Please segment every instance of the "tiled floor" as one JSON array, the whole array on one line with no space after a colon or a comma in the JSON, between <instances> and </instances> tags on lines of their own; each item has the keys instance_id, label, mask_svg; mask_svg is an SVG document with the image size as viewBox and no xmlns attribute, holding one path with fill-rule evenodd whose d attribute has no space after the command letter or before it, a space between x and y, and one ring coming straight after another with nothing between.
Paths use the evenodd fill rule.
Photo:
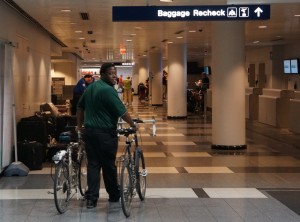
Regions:
<instances>
[{"instance_id":1,"label":"tiled floor","mask_svg":"<svg viewBox=\"0 0 300 222\"><path fill-rule=\"evenodd\" d=\"M159 107L155 108L135 102L129 110L133 116L138 116L143 119L149 119L155 116L157 123L157 136L153 137L151 133L152 125L148 124L140 127L143 150L145 154L148 171L146 200L142 203L137 197L134 201L131 215L128 219L123 215L120 203L109 203L104 189L100 190L100 200L96 209L87 210L84 201L74 199L66 213L62 215L58 214L54 204L52 192L53 182L50 174L52 168L46 162L42 171L31 171L27 177L0 177L0 221L11 222L34 221L38 222L55 221L88 221L135 221L148 222L173 221L184 222L201 221L206 222L213 221L228 222L243 221L275 221L279 222L300 221L300 136L292 134L285 129L278 129L255 122L247 121L247 149L239 151L220 151L211 149L211 118L209 114L205 117L198 114L191 114L187 119L179 120L166 120L166 107ZM124 139L120 139L120 150L124 145Z\"/></svg>"}]
</instances>

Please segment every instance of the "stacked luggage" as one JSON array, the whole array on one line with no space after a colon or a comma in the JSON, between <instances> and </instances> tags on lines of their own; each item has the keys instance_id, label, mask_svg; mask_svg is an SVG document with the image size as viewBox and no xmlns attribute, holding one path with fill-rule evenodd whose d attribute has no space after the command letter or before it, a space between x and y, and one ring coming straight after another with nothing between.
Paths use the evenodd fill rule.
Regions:
<instances>
[{"instance_id":1,"label":"stacked luggage","mask_svg":"<svg viewBox=\"0 0 300 222\"><path fill-rule=\"evenodd\" d=\"M33 116L23 118L18 122L17 127L17 138L18 156L18 160L22 162L31 170L38 170L42 169L42 162L51 161L52 157L58 150L65 149L67 144L70 140L60 143L52 142L62 140L60 134L66 131L66 128L70 123L72 119L72 124L74 124L74 119L69 116L59 116L55 118L51 115L48 115L40 113L37 113ZM62 138L66 139L66 136Z\"/></svg>"}]
</instances>

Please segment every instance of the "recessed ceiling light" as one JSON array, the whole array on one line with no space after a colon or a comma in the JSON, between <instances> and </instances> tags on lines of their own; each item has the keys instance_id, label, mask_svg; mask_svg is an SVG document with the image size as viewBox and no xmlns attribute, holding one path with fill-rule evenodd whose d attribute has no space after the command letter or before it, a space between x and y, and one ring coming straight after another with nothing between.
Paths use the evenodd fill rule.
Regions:
<instances>
[{"instance_id":1,"label":"recessed ceiling light","mask_svg":"<svg viewBox=\"0 0 300 222\"><path fill-rule=\"evenodd\" d=\"M296 14L293 16L297 17L300 17L300 14Z\"/></svg>"},{"instance_id":2,"label":"recessed ceiling light","mask_svg":"<svg viewBox=\"0 0 300 222\"><path fill-rule=\"evenodd\" d=\"M78 39L84 40L86 38L82 37Z\"/></svg>"},{"instance_id":3,"label":"recessed ceiling light","mask_svg":"<svg viewBox=\"0 0 300 222\"><path fill-rule=\"evenodd\" d=\"M62 9L61 12L71 12L71 10L69 9Z\"/></svg>"},{"instance_id":4,"label":"recessed ceiling light","mask_svg":"<svg viewBox=\"0 0 300 222\"><path fill-rule=\"evenodd\" d=\"M261 29L267 28L268 27L264 25L260 25L260 26L257 27Z\"/></svg>"},{"instance_id":5,"label":"recessed ceiling light","mask_svg":"<svg viewBox=\"0 0 300 222\"><path fill-rule=\"evenodd\" d=\"M125 41L130 42L133 40L129 39Z\"/></svg>"},{"instance_id":6,"label":"recessed ceiling light","mask_svg":"<svg viewBox=\"0 0 300 222\"><path fill-rule=\"evenodd\" d=\"M129 35L133 36L137 36L136 35L135 33L133 33Z\"/></svg>"},{"instance_id":7,"label":"recessed ceiling light","mask_svg":"<svg viewBox=\"0 0 300 222\"><path fill-rule=\"evenodd\" d=\"M159 0L162 2L173 2L173 0Z\"/></svg>"},{"instance_id":8,"label":"recessed ceiling light","mask_svg":"<svg viewBox=\"0 0 300 222\"><path fill-rule=\"evenodd\" d=\"M196 30L191 30L188 32L192 33L196 32Z\"/></svg>"},{"instance_id":9,"label":"recessed ceiling light","mask_svg":"<svg viewBox=\"0 0 300 222\"><path fill-rule=\"evenodd\" d=\"M166 43L171 44L174 42L170 41Z\"/></svg>"},{"instance_id":10,"label":"recessed ceiling light","mask_svg":"<svg viewBox=\"0 0 300 222\"><path fill-rule=\"evenodd\" d=\"M76 30L75 33L82 33L82 31L80 30Z\"/></svg>"},{"instance_id":11,"label":"recessed ceiling light","mask_svg":"<svg viewBox=\"0 0 300 222\"><path fill-rule=\"evenodd\" d=\"M184 38L181 36L177 36L179 37L175 37L179 39Z\"/></svg>"},{"instance_id":12,"label":"recessed ceiling light","mask_svg":"<svg viewBox=\"0 0 300 222\"><path fill-rule=\"evenodd\" d=\"M256 44L260 42L261 41L254 41L253 44Z\"/></svg>"}]
</instances>

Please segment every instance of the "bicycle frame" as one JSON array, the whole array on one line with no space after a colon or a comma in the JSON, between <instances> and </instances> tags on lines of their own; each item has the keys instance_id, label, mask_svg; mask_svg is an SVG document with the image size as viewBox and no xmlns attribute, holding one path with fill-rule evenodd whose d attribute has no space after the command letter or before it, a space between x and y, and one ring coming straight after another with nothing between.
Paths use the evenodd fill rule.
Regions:
<instances>
[{"instance_id":1,"label":"bicycle frame","mask_svg":"<svg viewBox=\"0 0 300 222\"><path fill-rule=\"evenodd\" d=\"M122 209L125 216L128 217L130 216L132 198L137 194L142 202L145 198L146 188L146 181L147 171L145 167L145 161L144 156L142 150L139 146L139 143L136 129L131 127L127 128L122 128L123 122L119 122L119 128L117 131L119 135L123 135L126 137L125 144L126 142L123 155L119 158L121 165L118 178L120 178L120 192ZM154 118L146 121L153 123L153 135L155 135L156 128L155 125L155 120ZM134 122L141 123L145 123L145 121L138 119L133 119ZM132 148L133 143L135 147Z\"/></svg>"},{"instance_id":2,"label":"bicycle frame","mask_svg":"<svg viewBox=\"0 0 300 222\"><path fill-rule=\"evenodd\" d=\"M55 156L54 154L53 158L52 158L56 165L60 162L63 161L68 167L68 176L67 180L69 181L70 185L68 188L70 193L72 188L75 188L76 190L77 195L77 199L80 199L78 189L78 179L77 175L78 173L78 169L75 168L80 166L77 165L79 165L78 162L74 162L72 158L73 149L77 147L79 147L79 143L76 143L72 142L67 146L67 150L63 150L59 151ZM82 154L82 151L78 151L77 159L78 161Z\"/></svg>"},{"instance_id":3,"label":"bicycle frame","mask_svg":"<svg viewBox=\"0 0 300 222\"><path fill-rule=\"evenodd\" d=\"M126 140L125 142L126 144L124 156L128 158L124 158L124 159L129 166L132 172L132 178L131 178L133 183L133 187L135 187L136 181L135 172L134 174L135 168L135 163L134 158L138 149L138 142L137 135L135 132L132 139L129 139L129 136L126 136ZM133 150L131 150L133 142L135 145L135 149Z\"/></svg>"},{"instance_id":4,"label":"bicycle frame","mask_svg":"<svg viewBox=\"0 0 300 222\"><path fill-rule=\"evenodd\" d=\"M83 186L86 182L84 174L81 170L85 168L82 167L87 163L86 161L84 147L84 142L78 137L79 142L73 142L69 143L66 150L60 150L53 156L52 160L54 161L55 165L54 193L54 198L56 207L59 213L64 213L67 209L70 201L76 193L77 200L84 199L84 192L86 187ZM73 155L77 147L78 151L76 157ZM72 189L75 189L75 192L72 192Z\"/></svg>"}]
</instances>

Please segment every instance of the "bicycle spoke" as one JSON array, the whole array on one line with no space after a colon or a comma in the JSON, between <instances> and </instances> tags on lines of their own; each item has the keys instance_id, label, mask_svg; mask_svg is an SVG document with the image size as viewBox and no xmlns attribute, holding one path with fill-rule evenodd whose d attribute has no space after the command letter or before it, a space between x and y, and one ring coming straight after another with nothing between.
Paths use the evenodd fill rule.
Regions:
<instances>
[{"instance_id":1,"label":"bicycle spoke","mask_svg":"<svg viewBox=\"0 0 300 222\"><path fill-rule=\"evenodd\" d=\"M85 196L85 193L87 189L87 159L86 154L84 151L83 153L80 160L79 165L78 175L79 187L80 194L83 196Z\"/></svg>"},{"instance_id":2,"label":"bicycle spoke","mask_svg":"<svg viewBox=\"0 0 300 222\"><path fill-rule=\"evenodd\" d=\"M122 167L120 179L120 185L121 203L123 212L126 217L129 217L130 215L132 198L133 198L132 186L131 173L130 168L128 164L124 163Z\"/></svg>"},{"instance_id":3,"label":"bicycle spoke","mask_svg":"<svg viewBox=\"0 0 300 222\"><path fill-rule=\"evenodd\" d=\"M143 201L145 199L146 189L146 181L147 171L145 168L145 163L143 154L141 150L137 149L136 151L135 158L135 165L136 183L136 189L140 199L141 200Z\"/></svg>"},{"instance_id":4,"label":"bicycle spoke","mask_svg":"<svg viewBox=\"0 0 300 222\"><path fill-rule=\"evenodd\" d=\"M71 190L69 186L68 175L68 171L67 166L63 160L56 165L55 179L54 184L54 195L55 205L59 213L63 213L66 211L69 204L69 201L71 197Z\"/></svg>"}]
</instances>

